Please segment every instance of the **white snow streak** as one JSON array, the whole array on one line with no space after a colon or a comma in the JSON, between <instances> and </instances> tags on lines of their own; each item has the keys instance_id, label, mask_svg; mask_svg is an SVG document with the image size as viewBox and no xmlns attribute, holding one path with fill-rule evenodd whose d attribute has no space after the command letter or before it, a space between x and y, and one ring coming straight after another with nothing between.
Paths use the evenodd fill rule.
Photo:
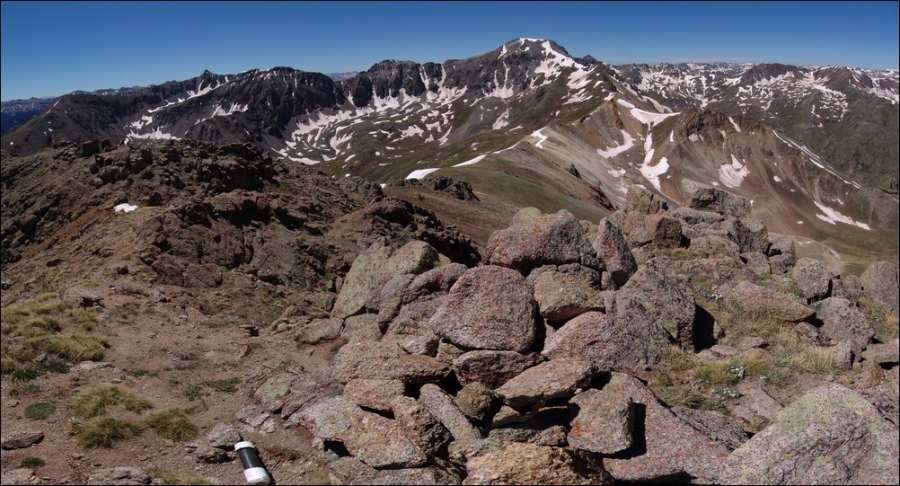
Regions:
<instances>
[{"instance_id":1,"label":"white snow streak","mask_svg":"<svg viewBox=\"0 0 900 486\"><path fill-rule=\"evenodd\" d=\"M869 225L856 221L851 218L844 215L833 209L823 205L817 201L813 201L817 208L825 214L815 214L819 219L834 225L838 222L859 227L866 230L871 230Z\"/></svg>"}]
</instances>

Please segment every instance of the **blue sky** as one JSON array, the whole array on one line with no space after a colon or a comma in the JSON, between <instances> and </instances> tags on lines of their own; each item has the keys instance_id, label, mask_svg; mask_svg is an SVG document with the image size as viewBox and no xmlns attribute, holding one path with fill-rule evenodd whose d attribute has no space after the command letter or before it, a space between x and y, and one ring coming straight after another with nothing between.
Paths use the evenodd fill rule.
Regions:
<instances>
[{"instance_id":1,"label":"blue sky","mask_svg":"<svg viewBox=\"0 0 900 486\"><path fill-rule=\"evenodd\" d=\"M900 36L898 2L347 2L4 2L0 5L2 78L0 100L54 96L73 91L155 84L194 77L205 69L222 74L279 66L326 73L364 70L384 59L440 62L484 54L517 37L554 39L574 56L592 55L605 63L711 61L838 65L881 69L898 67Z\"/></svg>"}]
</instances>

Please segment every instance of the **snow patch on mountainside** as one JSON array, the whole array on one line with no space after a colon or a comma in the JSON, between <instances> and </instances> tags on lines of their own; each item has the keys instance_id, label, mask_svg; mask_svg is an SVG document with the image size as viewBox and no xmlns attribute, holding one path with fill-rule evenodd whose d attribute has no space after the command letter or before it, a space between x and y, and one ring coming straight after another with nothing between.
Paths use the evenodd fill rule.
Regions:
<instances>
[{"instance_id":1,"label":"snow patch on mountainside","mask_svg":"<svg viewBox=\"0 0 900 486\"><path fill-rule=\"evenodd\" d=\"M870 226L864 223L858 222L849 217L848 217L833 209L822 204L815 200L814 203L824 214L815 214L819 219L834 225L838 222L859 227L860 228L871 231Z\"/></svg>"},{"instance_id":2,"label":"snow patch on mountainside","mask_svg":"<svg viewBox=\"0 0 900 486\"><path fill-rule=\"evenodd\" d=\"M607 149L596 149L597 153L602 157L607 158L615 157L624 152L630 149L634 146L634 140L628 132L624 130L621 131L624 141L622 144L616 147L612 147Z\"/></svg>"},{"instance_id":3,"label":"snow patch on mountainside","mask_svg":"<svg viewBox=\"0 0 900 486\"><path fill-rule=\"evenodd\" d=\"M724 164L719 167L719 180L726 186L730 188L735 188L740 186L746 176L749 175L749 171L745 164L741 163L734 155L731 155L732 160L732 164Z\"/></svg>"}]
</instances>

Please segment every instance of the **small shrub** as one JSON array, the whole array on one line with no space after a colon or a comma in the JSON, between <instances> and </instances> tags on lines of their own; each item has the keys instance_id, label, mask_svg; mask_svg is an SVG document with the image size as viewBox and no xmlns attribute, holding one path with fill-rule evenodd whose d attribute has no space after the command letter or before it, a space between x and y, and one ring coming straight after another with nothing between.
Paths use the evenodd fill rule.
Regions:
<instances>
[{"instance_id":1,"label":"small shrub","mask_svg":"<svg viewBox=\"0 0 900 486\"><path fill-rule=\"evenodd\" d=\"M59 373L61 374L69 372L69 366L66 362L58 360L47 360L38 364L39 370L44 372Z\"/></svg>"},{"instance_id":2,"label":"small shrub","mask_svg":"<svg viewBox=\"0 0 900 486\"><path fill-rule=\"evenodd\" d=\"M158 373L144 369L136 369L138 370L133 370L129 372L130 375L137 378L145 376L149 376L154 377L158 376Z\"/></svg>"},{"instance_id":3,"label":"small shrub","mask_svg":"<svg viewBox=\"0 0 900 486\"><path fill-rule=\"evenodd\" d=\"M28 418L34 420L43 420L50 416L57 409L53 403L43 402L38 402L30 405L25 408L24 415Z\"/></svg>"},{"instance_id":4,"label":"small shrub","mask_svg":"<svg viewBox=\"0 0 900 486\"><path fill-rule=\"evenodd\" d=\"M731 364L728 362L717 361L717 362L702 363L695 368L692 375L703 385L719 385L732 384L737 382L741 379L735 373L731 372Z\"/></svg>"},{"instance_id":5,"label":"small shrub","mask_svg":"<svg viewBox=\"0 0 900 486\"><path fill-rule=\"evenodd\" d=\"M20 467L24 468L33 469L46 465L45 461L37 457L26 457L20 462Z\"/></svg>"},{"instance_id":6,"label":"small shrub","mask_svg":"<svg viewBox=\"0 0 900 486\"><path fill-rule=\"evenodd\" d=\"M14 397L37 394L41 390L37 385L32 383L28 383L24 384L15 383L10 386L9 391L9 396Z\"/></svg>"},{"instance_id":7,"label":"small shrub","mask_svg":"<svg viewBox=\"0 0 900 486\"><path fill-rule=\"evenodd\" d=\"M231 379L206 381L202 383L204 385L215 390L226 393L235 393L237 390L237 384L239 384L241 380L238 378L229 378Z\"/></svg>"},{"instance_id":8,"label":"small shrub","mask_svg":"<svg viewBox=\"0 0 900 486\"><path fill-rule=\"evenodd\" d=\"M12 377L13 381L31 381L36 379L41 375L37 370L30 368L17 369L17 370L13 372Z\"/></svg>"},{"instance_id":9,"label":"small shrub","mask_svg":"<svg viewBox=\"0 0 900 486\"><path fill-rule=\"evenodd\" d=\"M118 440L123 440L137 436L143 430L140 425L132 422L104 416L85 421L77 419L70 420L68 434L75 437L79 444L85 447L94 448L100 447L111 448L113 443Z\"/></svg>"},{"instance_id":10,"label":"small shrub","mask_svg":"<svg viewBox=\"0 0 900 486\"><path fill-rule=\"evenodd\" d=\"M203 395L203 391L201 387L197 385L189 385L185 393L186 398L190 401L194 401L200 399L202 400Z\"/></svg>"},{"instance_id":11,"label":"small shrub","mask_svg":"<svg viewBox=\"0 0 900 486\"><path fill-rule=\"evenodd\" d=\"M718 397L724 400L727 399L735 399L740 397L742 395L737 391L728 387L722 387L714 390L714 394Z\"/></svg>"},{"instance_id":12,"label":"small shrub","mask_svg":"<svg viewBox=\"0 0 900 486\"><path fill-rule=\"evenodd\" d=\"M177 441L184 441L192 439L198 434L199 430L185 415L184 411L177 408L171 409L151 414L144 420L144 424L153 430L162 437Z\"/></svg>"},{"instance_id":13,"label":"small shrub","mask_svg":"<svg viewBox=\"0 0 900 486\"><path fill-rule=\"evenodd\" d=\"M82 390L72 401L69 406L75 416L84 419L96 417L105 413L107 406L121 405L127 410L138 413L153 407L149 401L121 387L108 385L101 385Z\"/></svg>"}]
</instances>

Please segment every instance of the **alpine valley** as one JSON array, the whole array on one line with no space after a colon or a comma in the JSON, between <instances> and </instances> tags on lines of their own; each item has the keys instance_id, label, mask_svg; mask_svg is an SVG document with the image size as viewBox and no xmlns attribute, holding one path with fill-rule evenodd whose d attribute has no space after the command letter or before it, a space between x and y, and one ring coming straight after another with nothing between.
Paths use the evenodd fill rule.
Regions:
<instances>
[{"instance_id":1,"label":"alpine valley","mask_svg":"<svg viewBox=\"0 0 900 486\"><path fill-rule=\"evenodd\" d=\"M5 103L0 145L2 308L2 484L236 484L245 479L233 445L252 440L270 476L280 484L898 484L899 362L898 355L900 76L896 70L754 64L608 65L589 56L576 58L552 40L518 38L478 57L434 63L385 60L362 72L327 75L282 67L231 74L204 73L184 81Z\"/></svg>"}]
</instances>

